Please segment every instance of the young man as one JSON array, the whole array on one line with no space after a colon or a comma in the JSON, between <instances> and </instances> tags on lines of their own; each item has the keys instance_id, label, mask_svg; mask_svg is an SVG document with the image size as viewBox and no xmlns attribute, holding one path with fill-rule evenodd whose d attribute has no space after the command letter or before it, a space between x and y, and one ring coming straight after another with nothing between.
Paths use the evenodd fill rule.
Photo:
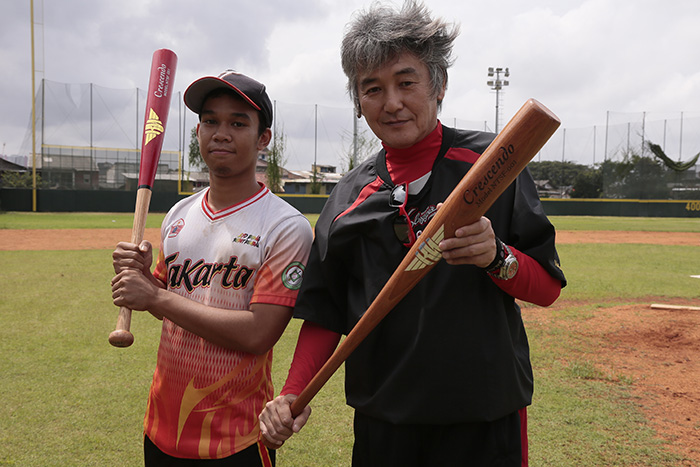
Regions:
<instances>
[{"instance_id":1,"label":"young man","mask_svg":"<svg viewBox=\"0 0 700 467\"><path fill-rule=\"evenodd\" d=\"M271 139L272 106L263 84L231 70L217 77L204 77L192 83L183 96L186 105L200 117L197 132L200 151L210 173L210 187L177 203L165 217L161 231L161 247L155 269L151 274L152 248L148 241L139 245L120 243L112 255L116 275L112 282L113 304L146 311L163 320L161 340L144 423L146 466L193 465L192 459L214 459L204 465L274 466L274 454L260 444L257 417L266 402L274 396L271 377L272 348L289 322L312 241L312 233L308 219L256 181L255 171L258 152L266 147Z\"/></svg>"},{"instance_id":2,"label":"young man","mask_svg":"<svg viewBox=\"0 0 700 467\"><path fill-rule=\"evenodd\" d=\"M554 303L566 281L558 265L554 228L546 218L529 171L524 171L480 220L457 230L456 237L439 243L444 259L393 309L346 361L346 402L355 408L353 466L519 466L527 464L525 407L531 403L533 380L527 339L516 298L544 306ZM289 376L280 396L268 404L260 417L262 434L277 447L308 421L309 407L294 420L288 407L329 356L343 334L347 334L363 314L444 200L494 138L493 134L452 129L442 125L436 117L445 93L452 45L458 31L440 20L433 20L423 6L409 0L399 12L377 5L357 17L344 36L341 53L349 90L357 110L384 145L382 151L345 176L332 193L316 225L316 236L294 315L304 320Z\"/></svg>"}]
</instances>

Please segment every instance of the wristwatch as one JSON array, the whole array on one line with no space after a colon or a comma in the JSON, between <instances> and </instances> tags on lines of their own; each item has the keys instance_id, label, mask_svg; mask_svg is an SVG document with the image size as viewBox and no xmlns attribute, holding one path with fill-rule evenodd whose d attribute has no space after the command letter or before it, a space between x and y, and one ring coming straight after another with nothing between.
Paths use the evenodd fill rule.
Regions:
<instances>
[{"instance_id":1,"label":"wristwatch","mask_svg":"<svg viewBox=\"0 0 700 467\"><path fill-rule=\"evenodd\" d=\"M497 251L496 257L494 260L485 270L491 277L502 280L508 280L513 278L517 273L519 265L518 261L511 249L497 238L496 237Z\"/></svg>"}]
</instances>

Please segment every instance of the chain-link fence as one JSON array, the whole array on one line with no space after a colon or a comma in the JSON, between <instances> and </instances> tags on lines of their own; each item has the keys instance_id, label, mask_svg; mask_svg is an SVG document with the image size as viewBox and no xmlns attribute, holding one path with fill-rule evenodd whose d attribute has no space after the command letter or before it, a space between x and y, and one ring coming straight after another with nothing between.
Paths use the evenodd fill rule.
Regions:
<instances>
[{"instance_id":1,"label":"chain-link fence","mask_svg":"<svg viewBox=\"0 0 700 467\"><path fill-rule=\"evenodd\" d=\"M117 189L125 187L128 178L137 174L146 99L146 89L113 89L91 84L69 84L43 80L36 96L35 157L32 157L32 128L31 120L20 152L40 170L46 186L70 189ZM667 156L674 161L686 161L700 152L700 112L679 112L672 114L607 112L605 125L577 128L560 128L533 161L571 162L592 167L602 167L605 161L622 162L633 156L653 159L646 142L658 144ZM285 135L284 167L310 171L312 164L336 166L339 172L346 170L354 153L354 136L359 135L367 144L361 145L368 154L380 146L362 119L356 119L352 107L336 107L275 101L275 120L273 131ZM187 153L191 130L196 124L196 117L183 106L181 93L177 93L172 101L159 169L159 176L176 174L181 180L189 170ZM490 130L486 122L441 115L443 124L467 129ZM670 183L677 183L698 178L698 164L682 175L672 174ZM614 188L613 174L608 173L606 187L614 197L622 196ZM357 154L361 160L366 154Z\"/></svg>"}]
</instances>

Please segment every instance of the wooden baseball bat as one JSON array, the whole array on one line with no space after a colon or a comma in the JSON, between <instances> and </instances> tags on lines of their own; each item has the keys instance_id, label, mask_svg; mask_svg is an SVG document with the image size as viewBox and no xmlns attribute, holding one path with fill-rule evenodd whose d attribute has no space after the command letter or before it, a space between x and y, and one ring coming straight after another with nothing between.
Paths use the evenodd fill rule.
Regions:
<instances>
[{"instance_id":1,"label":"wooden baseball bat","mask_svg":"<svg viewBox=\"0 0 700 467\"><path fill-rule=\"evenodd\" d=\"M177 55L169 49L159 49L154 52L152 60L144 121L144 127L140 158L140 165L134 216L131 238L131 243L139 244L143 239L156 172L162 148L166 126L172 98L174 80L177 63ZM117 347L128 347L133 343L134 337L130 331L131 317L131 310L125 307L120 307L117 323L114 331L110 333L109 340L110 344Z\"/></svg>"},{"instance_id":2,"label":"wooden baseball bat","mask_svg":"<svg viewBox=\"0 0 700 467\"><path fill-rule=\"evenodd\" d=\"M651 304L650 307L652 309L662 310L679 311L700 311L700 307L696 306L684 305L658 304Z\"/></svg>"},{"instance_id":3,"label":"wooden baseball bat","mask_svg":"<svg viewBox=\"0 0 700 467\"><path fill-rule=\"evenodd\" d=\"M534 99L530 99L520 109L469 170L445 201L362 317L320 370L292 403L291 410L294 417L298 416L328 380L361 342L394 307L426 274L441 258L441 251L438 245L442 239L454 237L456 229L476 222L515 179L559 127L560 121L551 111Z\"/></svg>"}]
</instances>

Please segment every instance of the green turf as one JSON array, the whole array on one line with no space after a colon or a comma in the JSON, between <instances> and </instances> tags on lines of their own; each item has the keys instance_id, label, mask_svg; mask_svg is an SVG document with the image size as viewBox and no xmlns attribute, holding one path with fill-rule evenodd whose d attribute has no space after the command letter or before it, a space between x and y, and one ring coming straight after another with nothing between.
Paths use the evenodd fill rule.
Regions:
<instances>
[{"instance_id":1,"label":"green turf","mask_svg":"<svg viewBox=\"0 0 700 467\"><path fill-rule=\"evenodd\" d=\"M131 228L133 221L133 213L44 213L22 212L0 212L0 229L61 229L84 228ZM560 230L630 230L647 231L700 232L700 218L671 218L572 216L549 216L552 223ZM147 227L160 227L164 213L150 213L147 222ZM318 214L306 214L313 225L318 218Z\"/></svg>"},{"instance_id":2,"label":"green turf","mask_svg":"<svg viewBox=\"0 0 700 467\"><path fill-rule=\"evenodd\" d=\"M52 251L50 255L40 251L0 252L2 292L0 299L0 323L4 331L0 347L0 389L4 393L0 409L0 465L37 466L141 466L141 431L147 393L154 366L160 327L159 322L145 313L134 312L132 324L135 342L129 349L118 349L108 345L107 336L114 326L118 309L111 304L109 284L112 274L109 251ZM314 419L298 439L287 451L298 459L317 458L312 464L277 464L282 465L341 465L349 457L352 435L350 427L351 411L344 403L341 372L334 376L315 401ZM277 387L281 387L293 354L299 323L294 320L275 348L274 379Z\"/></svg>"},{"instance_id":3,"label":"green turf","mask_svg":"<svg viewBox=\"0 0 700 467\"><path fill-rule=\"evenodd\" d=\"M700 280L689 276L700 274L700 247L637 244L633 245L605 244L564 244L557 247L563 269L566 275L569 285L562 290L561 298L580 300L610 299L629 300L645 296L655 296L697 298Z\"/></svg>"},{"instance_id":4,"label":"green turf","mask_svg":"<svg viewBox=\"0 0 700 467\"><path fill-rule=\"evenodd\" d=\"M0 390L4 394L0 412L0 466L142 466L141 430L148 388L154 367L160 323L148 314L135 312L132 325L136 343L126 350L110 347L106 337L115 325L117 311L110 300L111 250L86 251L0 251L0 323L4 336L0 345ZM649 296L697 298L699 280L690 278L700 261L699 248L650 245L575 245L559 245L559 252L569 283L560 297L572 305L558 312L552 323L528 325L536 383L534 405L529 409L531 466L687 466L656 438L631 391L632 381L612 369L598 369L580 356L597 352L597 342L577 332L576 323L585 321L599 306L637 302ZM313 416L301 434L296 435L278 452L278 467L349 466L352 442L352 411L344 403L342 368L313 401ZM28 228L46 223L64 228L86 228L93 222L100 224L113 215L16 215L0 214L0 224L5 228ZM291 360L299 324L294 320L276 347L273 377L279 390ZM460 401L444 401L436 392L436 410L449 410L449 405ZM568 219L586 230L585 219ZM526 307L523 314L537 313L538 307ZM629 230L640 230L636 219L629 224ZM124 215L127 228L132 217ZM668 225L667 219L656 225Z\"/></svg>"},{"instance_id":5,"label":"green turf","mask_svg":"<svg viewBox=\"0 0 700 467\"><path fill-rule=\"evenodd\" d=\"M45 213L23 212L0 212L0 229L80 229L131 228L133 224L133 213ZM165 214L161 213L149 213L147 220L146 228L159 228Z\"/></svg>"},{"instance_id":6,"label":"green turf","mask_svg":"<svg viewBox=\"0 0 700 467\"><path fill-rule=\"evenodd\" d=\"M549 218L558 230L610 230L633 231L681 232L696 232L700 233L700 218L666 218L632 217L592 216L550 216Z\"/></svg>"},{"instance_id":7,"label":"green turf","mask_svg":"<svg viewBox=\"0 0 700 467\"><path fill-rule=\"evenodd\" d=\"M134 465L140 442L138 424L143 415L145 399L154 364L158 331L155 320L146 320L144 314L133 317L137 340L133 347L125 351L111 347L106 340L116 321L116 308L111 304L109 284L112 275L109 251L27 252L2 252L0 256L3 291L0 301L0 315L5 337L0 345L0 387L3 393L3 403L0 408L0 465L36 466L99 465Z\"/></svg>"}]
</instances>

